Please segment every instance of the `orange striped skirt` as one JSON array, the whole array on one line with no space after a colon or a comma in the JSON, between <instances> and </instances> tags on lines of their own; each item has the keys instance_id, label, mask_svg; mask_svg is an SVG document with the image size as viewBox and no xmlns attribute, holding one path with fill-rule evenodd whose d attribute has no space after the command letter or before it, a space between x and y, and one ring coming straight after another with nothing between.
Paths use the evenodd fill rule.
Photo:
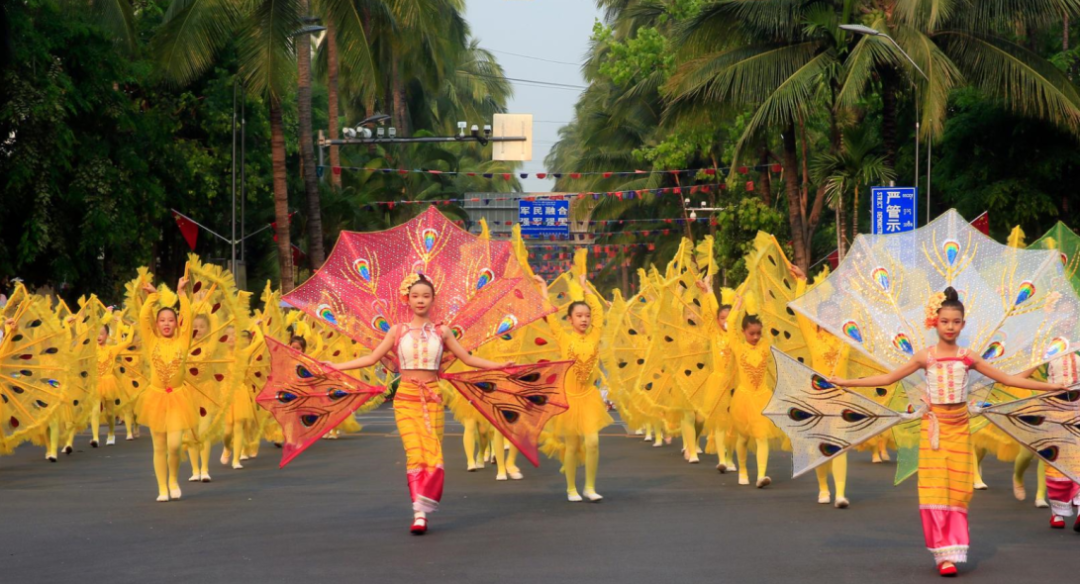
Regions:
<instances>
[{"instance_id":1,"label":"orange striped skirt","mask_svg":"<svg viewBox=\"0 0 1080 584\"><path fill-rule=\"evenodd\" d=\"M918 486L920 510L926 544L937 565L946 561L957 563L966 562L969 545L968 507L973 495L973 458L967 404L933 404L930 413L922 418L918 473ZM938 439L937 449L932 442L934 420L936 420Z\"/></svg>"},{"instance_id":2,"label":"orange striped skirt","mask_svg":"<svg viewBox=\"0 0 1080 584\"><path fill-rule=\"evenodd\" d=\"M403 378L395 395L394 402L395 419L405 452L408 483L414 511L433 512L437 510L441 499L444 483L443 453L441 443L444 430L444 408L440 395L439 384L428 384L411 379Z\"/></svg>"}]
</instances>

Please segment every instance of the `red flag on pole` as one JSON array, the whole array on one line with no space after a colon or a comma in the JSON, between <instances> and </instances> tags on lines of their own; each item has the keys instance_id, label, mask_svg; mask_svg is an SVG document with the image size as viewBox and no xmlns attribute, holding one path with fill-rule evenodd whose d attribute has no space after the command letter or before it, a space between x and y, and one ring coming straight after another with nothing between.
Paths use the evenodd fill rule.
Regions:
<instances>
[{"instance_id":1,"label":"red flag on pole","mask_svg":"<svg viewBox=\"0 0 1080 584\"><path fill-rule=\"evenodd\" d=\"M199 231L199 225L187 217L175 211L171 211L184 238L193 252L195 250Z\"/></svg>"},{"instance_id":2,"label":"red flag on pole","mask_svg":"<svg viewBox=\"0 0 1080 584\"><path fill-rule=\"evenodd\" d=\"M984 212L974 219L970 224L985 235L989 236L989 223L988 212Z\"/></svg>"},{"instance_id":3,"label":"red flag on pole","mask_svg":"<svg viewBox=\"0 0 1080 584\"><path fill-rule=\"evenodd\" d=\"M830 270L834 270L838 267L839 261L839 255L838 250L835 250L828 255L826 260L830 266Z\"/></svg>"}]
</instances>

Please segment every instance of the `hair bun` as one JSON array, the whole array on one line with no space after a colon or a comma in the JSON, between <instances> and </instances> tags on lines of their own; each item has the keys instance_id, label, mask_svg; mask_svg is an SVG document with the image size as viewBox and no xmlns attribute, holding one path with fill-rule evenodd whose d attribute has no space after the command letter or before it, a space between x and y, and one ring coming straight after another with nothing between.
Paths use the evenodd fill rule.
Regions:
<instances>
[{"instance_id":1,"label":"hair bun","mask_svg":"<svg viewBox=\"0 0 1080 584\"><path fill-rule=\"evenodd\" d=\"M958 302L959 298L958 293L951 285L944 290L944 296L945 301Z\"/></svg>"}]
</instances>

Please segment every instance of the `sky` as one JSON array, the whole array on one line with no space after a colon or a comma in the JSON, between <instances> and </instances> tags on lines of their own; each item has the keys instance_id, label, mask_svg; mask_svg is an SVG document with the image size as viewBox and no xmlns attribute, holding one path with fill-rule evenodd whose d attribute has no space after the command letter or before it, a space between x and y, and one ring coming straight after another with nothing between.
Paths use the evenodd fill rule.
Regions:
<instances>
[{"instance_id":1,"label":"sky","mask_svg":"<svg viewBox=\"0 0 1080 584\"><path fill-rule=\"evenodd\" d=\"M508 78L538 81L585 87L586 83L581 75L580 64L585 58L594 21L602 15L592 0L466 0L466 16L474 36L479 39L482 47L493 52ZM580 93L579 89L544 87L513 81L514 94L508 105L508 113L533 114L533 161L524 162L521 171L532 174L546 170L542 162L558 137L558 129L572 119L574 105ZM531 178L522 181L525 191L544 192L552 190L553 180Z\"/></svg>"}]
</instances>

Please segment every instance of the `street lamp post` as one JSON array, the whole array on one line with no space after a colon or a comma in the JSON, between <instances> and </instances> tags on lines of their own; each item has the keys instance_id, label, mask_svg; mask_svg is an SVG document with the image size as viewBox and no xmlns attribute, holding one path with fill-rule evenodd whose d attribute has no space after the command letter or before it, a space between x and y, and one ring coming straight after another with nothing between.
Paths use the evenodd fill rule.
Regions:
<instances>
[{"instance_id":1,"label":"street lamp post","mask_svg":"<svg viewBox=\"0 0 1080 584\"><path fill-rule=\"evenodd\" d=\"M862 35L880 37L888 40L927 82L931 80L914 61L891 36L871 27L855 24L838 25L840 29ZM915 91L916 112L915 139L915 181L917 186L919 174L919 133L921 120L919 116L919 94L917 84L912 80ZM926 212L927 224L930 220L931 180L931 168L930 153L932 152L932 142L928 142Z\"/></svg>"}]
</instances>

